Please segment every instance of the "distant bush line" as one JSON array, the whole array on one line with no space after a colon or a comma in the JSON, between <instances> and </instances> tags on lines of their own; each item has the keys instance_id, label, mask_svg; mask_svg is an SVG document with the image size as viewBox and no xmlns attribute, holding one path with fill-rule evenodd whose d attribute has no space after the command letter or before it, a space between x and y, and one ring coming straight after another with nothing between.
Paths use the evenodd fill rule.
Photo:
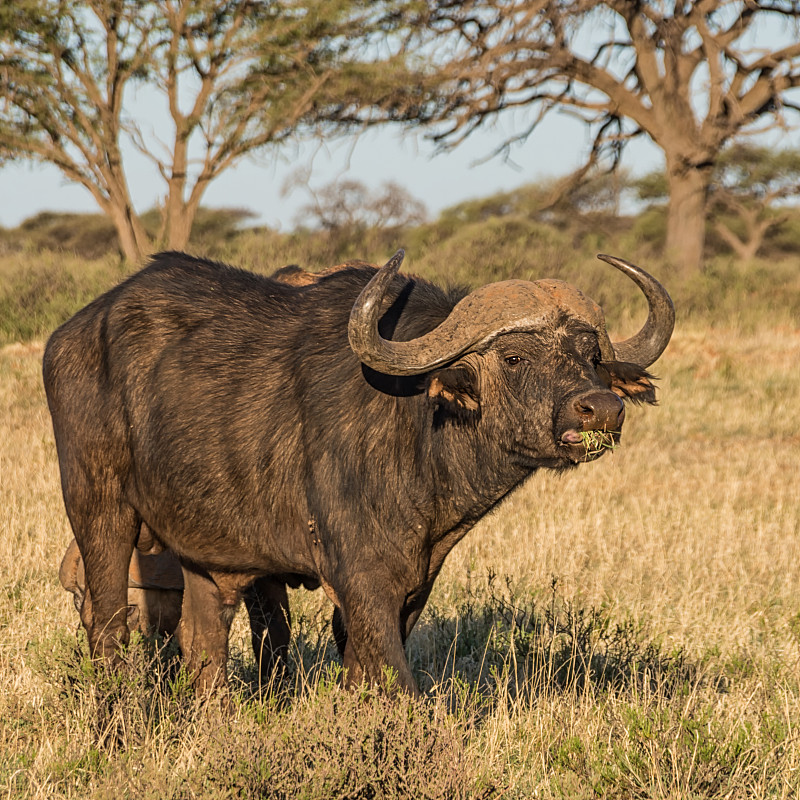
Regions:
<instances>
[{"instance_id":1,"label":"distant bush line","mask_svg":"<svg viewBox=\"0 0 800 800\"><path fill-rule=\"evenodd\" d=\"M611 326L641 315L641 300L625 281L593 258L599 252L608 252L638 262L665 283L676 303L679 321L750 328L762 325L796 325L800 315L800 276L792 243L800 244L800 225L786 227L768 243L767 255L746 263L721 251L710 236L709 253L701 272L687 275L662 256L663 215L654 207L636 217L558 212L548 216L529 211L518 192L465 203L443 212L437 220L408 226L377 229L356 224L325 230L300 229L284 233L265 228L241 227L251 214L241 209L201 211L188 249L194 254L217 259L265 274L291 263L315 271L352 258L380 262L401 246L407 248L406 270L441 283L474 285L510 278L558 277L575 283L606 308ZM0 230L0 344L43 338L83 305L137 268L121 260L112 224L102 215L41 213L12 230ZM156 225L155 212L148 224Z\"/></svg>"}]
</instances>

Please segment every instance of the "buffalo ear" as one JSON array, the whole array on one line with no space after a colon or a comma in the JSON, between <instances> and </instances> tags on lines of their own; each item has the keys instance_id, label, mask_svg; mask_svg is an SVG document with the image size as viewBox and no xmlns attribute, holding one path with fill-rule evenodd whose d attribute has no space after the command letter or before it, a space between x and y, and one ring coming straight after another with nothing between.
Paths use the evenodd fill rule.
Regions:
<instances>
[{"instance_id":1,"label":"buffalo ear","mask_svg":"<svg viewBox=\"0 0 800 800\"><path fill-rule=\"evenodd\" d=\"M463 420L474 420L480 417L480 396L477 383L477 377L472 370L460 365L435 371L428 377L426 392L429 399L435 408Z\"/></svg>"},{"instance_id":2,"label":"buffalo ear","mask_svg":"<svg viewBox=\"0 0 800 800\"><path fill-rule=\"evenodd\" d=\"M637 403L657 404L655 387L651 381L655 378L643 368L634 363L617 361L608 361L599 363L596 369L599 377L612 391L625 400L630 400Z\"/></svg>"}]
</instances>

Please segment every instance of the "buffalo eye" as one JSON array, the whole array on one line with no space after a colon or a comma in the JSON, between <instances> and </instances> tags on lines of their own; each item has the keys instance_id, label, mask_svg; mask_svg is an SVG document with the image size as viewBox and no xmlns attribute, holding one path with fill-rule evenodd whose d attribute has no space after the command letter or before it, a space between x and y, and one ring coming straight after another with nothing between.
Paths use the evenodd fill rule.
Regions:
<instances>
[{"instance_id":1,"label":"buffalo eye","mask_svg":"<svg viewBox=\"0 0 800 800\"><path fill-rule=\"evenodd\" d=\"M588 355L592 365L596 367L601 362L601 355L598 343L596 337L587 335L581 337L580 342L584 350Z\"/></svg>"},{"instance_id":2,"label":"buffalo eye","mask_svg":"<svg viewBox=\"0 0 800 800\"><path fill-rule=\"evenodd\" d=\"M524 360L520 356L513 355L505 357L505 361L507 365L514 366L519 364Z\"/></svg>"}]
</instances>

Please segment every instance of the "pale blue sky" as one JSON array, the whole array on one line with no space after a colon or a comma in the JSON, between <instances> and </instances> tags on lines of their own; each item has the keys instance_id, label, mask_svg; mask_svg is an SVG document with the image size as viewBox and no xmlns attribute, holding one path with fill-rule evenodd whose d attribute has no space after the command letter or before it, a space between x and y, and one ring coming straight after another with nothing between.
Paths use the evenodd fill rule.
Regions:
<instances>
[{"instance_id":1,"label":"pale blue sky","mask_svg":"<svg viewBox=\"0 0 800 800\"><path fill-rule=\"evenodd\" d=\"M404 134L389 128L373 130L356 139L337 139L325 144L317 142L283 147L278 158L272 150L244 161L211 183L202 204L209 207L247 207L257 214L257 222L286 230L292 228L298 208L310 199L300 189L285 197L280 191L287 178L298 168L312 167L311 185L317 187L339 178L355 178L373 188L388 180L396 181L424 203L432 217L442 209L469 198L486 196L549 176L564 175L579 165L589 146L587 129L569 116L554 113L527 142L511 150L516 169L498 157L476 165L516 129L511 118L481 131L452 151L433 156L433 146L419 134ZM0 227L13 227L41 210L95 212L99 210L88 191L65 180L57 168L20 162L0 169ZM139 212L153 206L165 188L151 166L129 148L125 154L131 165L128 172L134 203ZM624 163L637 174L661 166L660 150L644 141L632 144Z\"/></svg>"}]
</instances>

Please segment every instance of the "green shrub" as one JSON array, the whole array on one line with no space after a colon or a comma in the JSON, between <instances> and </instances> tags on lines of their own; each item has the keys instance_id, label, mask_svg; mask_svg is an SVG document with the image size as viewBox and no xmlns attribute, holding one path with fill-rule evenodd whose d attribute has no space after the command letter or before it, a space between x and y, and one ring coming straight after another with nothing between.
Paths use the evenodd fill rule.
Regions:
<instances>
[{"instance_id":1,"label":"green shrub","mask_svg":"<svg viewBox=\"0 0 800 800\"><path fill-rule=\"evenodd\" d=\"M477 286L494 280L552 277L572 282L606 309L610 330L634 330L645 314L645 301L625 277L594 259L599 250L642 264L665 284L676 303L679 325L685 318L723 325L795 324L800 306L800 282L793 258L780 255L794 252L800 239L800 226L795 219L783 224L766 246L773 256L742 265L732 256L708 256L703 271L689 275L657 255L664 243L665 208L650 208L633 221L601 215L583 215L570 222L555 217L546 223L506 207L524 205L523 198L508 192L485 203L474 201L444 212L439 221L411 227L376 230L352 226L330 231L297 230L286 234L265 228L238 228L248 213L240 209L201 211L189 251L266 274L290 263L315 271L352 259L382 263L400 246L407 250L405 270L443 284ZM44 245L77 247L89 253L92 230L99 238L108 225L95 215L65 215L41 214L5 235L14 238L24 229L30 235L28 245L0 256L0 343L43 337L92 298L118 281L128 270L114 254L89 259L70 252L42 249ZM66 238L71 220L76 220L73 239ZM153 226L157 221L154 212L147 218Z\"/></svg>"},{"instance_id":2,"label":"green shrub","mask_svg":"<svg viewBox=\"0 0 800 800\"><path fill-rule=\"evenodd\" d=\"M30 256L24 253L8 261L6 270L0 270L0 343L44 338L54 329L87 303L120 280L124 274L120 264L107 259L88 264L74 258L45 253Z\"/></svg>"},{"instance_id":3,"label":"green shrub","mask_svg":"<svg viewBox=\"0 0 800 800\"><path fill-rule=\"evenodd\" d=\"M90 259L96 259L119 252L118 238L113 223L105 214L82 214L49 212L45 211L25 220L16 230L4 232L7 246L15 249L24 248L35 250L48 250L69 252Z\"/></svg>"}]
</instances>

